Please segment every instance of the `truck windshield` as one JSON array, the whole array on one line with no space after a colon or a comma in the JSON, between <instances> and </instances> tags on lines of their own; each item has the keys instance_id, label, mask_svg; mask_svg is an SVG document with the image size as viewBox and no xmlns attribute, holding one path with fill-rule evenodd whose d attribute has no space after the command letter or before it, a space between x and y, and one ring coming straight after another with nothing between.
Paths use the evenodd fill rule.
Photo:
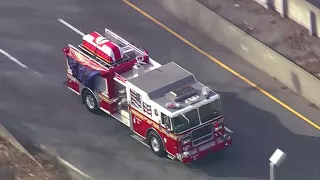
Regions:
<instances>
[{"instance_id":1,"label":"truck windshield","mask_svg":"<svg viewBox=\"0 0 320 180\"><path fill-rule=\"evenodd\" d=\"M200 124L200 119L202 123L204 123L209 121L217 117L222 115L221 111L221 105L219 100L215 101L211 102L202 106L197 109L194 109L184 114L178 116L171 119L172 120L173 130L174 133L180 133L191 128L196 126ZM200 114L200 118L199 117Z\"/></svg>"},{"instance_id":2,"label":"truck windshield","mask_svg":"<svg viewBox=\"0 0 320 180\"><path fill-rule=\"evenodd\" d=\"M199 108L200 119L202 123L204 123L217 117L222 115L222 113L220 111L221 107L220 106L220 102L217 100L207 104L200 107Z\"/></svg>"},{"instance_id":3,"label":"truck windshield","mask_svg":"<svg viewBox=\"0 0 320 180\"><path fill-rule=\"evenodd\" d=\"M173 132L176 133L180 133L186 130L196 126L200 123L197 109L194 109L186 113L176 117L172 118Z\"/></svg>"}]
</instances>

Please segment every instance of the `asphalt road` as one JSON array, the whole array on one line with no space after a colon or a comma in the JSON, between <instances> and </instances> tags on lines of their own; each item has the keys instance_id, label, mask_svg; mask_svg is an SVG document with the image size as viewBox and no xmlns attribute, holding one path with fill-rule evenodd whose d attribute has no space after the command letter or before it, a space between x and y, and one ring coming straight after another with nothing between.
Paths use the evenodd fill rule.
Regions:
<instances>
[{"instance_id":1,"label":"asphalt road","mask_svg":"<svg viewBox=\"0 0 320 180\"><path fill-rule=\"evenodd\" d=\"M320 8L320 0L306 0L309 2L313 5L317 7L318 8Z\"/></svg>"},{"instance_id":2,"label":"asphalt road","mask_svg":"<svg viewBox=\"0 0 320 180\"><path fill-rule=\"evenodd\" d=\"M113 179L121 180L130 179L135 180L164 179L169 180L196 179L203 180L234 179L238 180L247 179L253 180L268 179L268 159L275 149L279 148L288 154L287 160L279 172L284 179L297 180L313 180L320 177L319 155L320 143L320 133L312 127L273 101L223 69L129 7L119 0L76 1L66 0L47 1L39 0L25 0L19 3L7 0L0 0L0 47L28 67L24 69L0 54L0 122L25 144L37 142L57 151L63 158L96 180ZM123 124L105 116L91 115L80 102L79 98L71 93L63 83L66 79L65 64L61 50L67 43L76 44L81 43L81 37L77 34L57 21L57 17L63 19L85 33L95 30L102 32L105 27L109 28L130 41L147 48L152 58L162 63L174 61L194 73L198 80L210 86L222 94L225 109L227 126L235 132L233 136L234 144L226 151L189 166L156 157L144 146L129 136L130 132ZM316 121L320 114L320 110L308 106L308 102L297 96L279 83L246 63L241 59L216 43L208 40L177 20L154 3L143 0L134 0L133 2L159 20L203 49L261 86L309 118Z\"/></svg>"}]
</instances>

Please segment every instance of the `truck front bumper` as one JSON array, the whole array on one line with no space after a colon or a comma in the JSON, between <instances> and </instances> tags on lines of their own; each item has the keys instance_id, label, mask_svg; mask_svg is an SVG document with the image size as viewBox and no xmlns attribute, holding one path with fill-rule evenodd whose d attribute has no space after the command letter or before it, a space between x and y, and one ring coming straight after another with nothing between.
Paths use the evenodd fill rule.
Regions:
<instances>
[{"instance_id":1,"label":"truck front bumper","mask_svg":"<svg viewBox=\"0 0 320 180\"><path fill-rule=\"evenodd\" d=\"M216 152L221 150L231 145L232 143L231 137L229 134L225 134L225 136L216 140L206 143L198 147L197 147L190 151L182 154L176 154L177 159L183 163L187 164L191 163L191 162L202 158L206 156L210 153Z\"/></svg>"}]
</instances>

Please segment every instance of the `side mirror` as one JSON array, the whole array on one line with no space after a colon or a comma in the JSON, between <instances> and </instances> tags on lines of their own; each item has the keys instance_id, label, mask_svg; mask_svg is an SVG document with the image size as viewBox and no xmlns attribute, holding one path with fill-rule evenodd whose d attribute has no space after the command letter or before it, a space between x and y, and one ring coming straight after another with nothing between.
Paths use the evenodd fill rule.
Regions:
<instances>
[{"instance_id":1,"label":"side mirror","mask_svg":"<svg viewBox=\"0 0 320 180\"><path fill-rule=\"evenodd\" d=\"M167 132L172 132L172 130L171 130L169 125L167 124L164 125Z\"/></svg>"}]
</instances>

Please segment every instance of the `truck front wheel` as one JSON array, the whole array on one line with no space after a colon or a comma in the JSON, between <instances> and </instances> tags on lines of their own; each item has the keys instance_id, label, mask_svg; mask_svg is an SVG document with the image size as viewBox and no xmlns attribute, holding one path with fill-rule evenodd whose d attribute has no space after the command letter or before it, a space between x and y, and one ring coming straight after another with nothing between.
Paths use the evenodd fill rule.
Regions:
<instances>
[{"instance_id":1,"label":"truck front wheel","mask_svg":"<svg viewBox=\"0 0 320 180\"><path fill-rule=\"evenodd\" d=\"M97 113L99 110L98 104L96 99L94 95L88 90L84 90L83 94L82 95L82 100L85 105L89 111L93 113Z\"/></svg>"},{"instance_id":2,"label":"truck front wheel","mask_svg":"<svg viewBox=\"0 0 320 180\"><path fill-rule=\"evenodd\" d=\"M160 157L163 157L165 153L164 146L158 134L153 131L151 131L148 135L148 143L150 148L153 153Z\"/></svg>"}]
</instances>

